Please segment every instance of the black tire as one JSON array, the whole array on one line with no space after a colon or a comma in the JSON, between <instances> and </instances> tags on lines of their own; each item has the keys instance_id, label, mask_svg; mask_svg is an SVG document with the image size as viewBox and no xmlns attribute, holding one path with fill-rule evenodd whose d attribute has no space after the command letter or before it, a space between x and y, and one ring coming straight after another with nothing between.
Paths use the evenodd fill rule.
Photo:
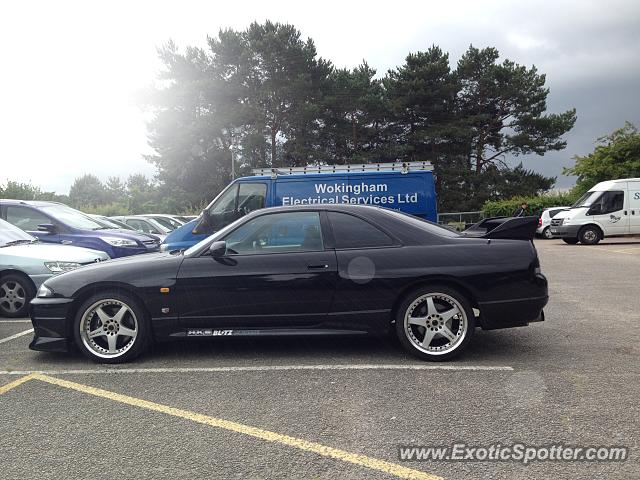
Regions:
<instances>
[{"instance_id":1,"label":"black tire","mask_svg":"<svg viewBox=\"0 0 640 480\"><path fill-rule=\"evenodd\" d=\"M587 245L596 245L602 238L602 234L599 228L591 225L587 225L580 230L578 236L580 243Z\"/></svg>"},{"instance_id":2,"label":"black tire","mask_svg":"<svg viewBox=\"0 0 640 480\"><path fill-rule=\"evenodd\" d=\"M10 317L11 318L28 316L30 301L34 298L36 293L35 286L31 280L25 275L17 273L12 273L0 276L0 316Z\"/></svg>"},{"instance_id":3,"label":"black tire","mask_svg":"<svg viewBox=\"0 0 640 480\"><path fill-rule=\"evenodd\" d=\"M570 245L575 245L579 242L578 238L566 237L562 238L562 240L566 243Z\"/></svg>"},{"instance_id":4,"label":"black tire","mask_svg":"<svg viewBox=\"0 0 640 480\"><path fill-rule=\"evenodd\" d=\"M475 327L475 318L471 304L465 296L456 290L447 286L435 284L418 288L407 294L397 309L395 323L397 336L404 349L423 360L434 361L444 361L454 358L464 350L471 340ZM411 312L419 311L420 319L424 318L427 327L408 323L408 316L412 317ZM459 313L442 324L442 318L455 307ZM437 314L430 313L426 297L432 296ZM426 348L419 345L420 341L424 342L428 333L432 334ZM456 337L451 340L444 335L444 326L448 334L452 334ZM451 308L447 309L447 303Z\"/></svg>"},{"instance_id":5,"label":"black tire","mask_svg":"<svg viewBox=\"0 0 640 480\"><path fill-rule=\"evenodd\" d=\"M74 321L73 327L75 343L83 354L97 363L112 364L124 363L133 360L148 349L152 339L150 323L147 313L136 298L127 293L119 291L106 291L90 297L81 304L77 311ZM128 328L136 333L135 337L118 334L121 328ZM129 308L123 315L121 322L117 320L117 314L122 306ZM106 325L101 319L97 312L98 308L109 317ZM88 331L99 331L104 332L92 339L88 338ZM114 353L109 352L110 347L109 337L115 338Z\"/></svg>"},{"instance_id":6,"label":"black tire","mask_svg":"<svg viewBox=\"0 0 640 480\"><path fill-rule=\"evenodd\" d=\"M547 240L553 239L553 235L551 232L550 227L546 227L543 231L542 233L542 237Z\"/></svg>"}]
</instances>

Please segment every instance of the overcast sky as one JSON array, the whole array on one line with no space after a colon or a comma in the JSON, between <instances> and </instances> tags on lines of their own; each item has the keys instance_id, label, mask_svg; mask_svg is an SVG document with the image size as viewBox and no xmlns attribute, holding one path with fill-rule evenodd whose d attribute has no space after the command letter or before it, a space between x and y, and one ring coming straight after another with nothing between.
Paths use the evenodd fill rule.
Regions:
<instances>
[{"instance_id":1,"label":"overcast sky","mask_svg":"<svg viewBox=\"0 0 640 480\"><path fill-rule=\"evenodd\" d=\"M244 29L253 21L271 20L291 23L315 41L319 55L342 67L354 67L364 59L381 74L402 63L407 52L426 49L435 43L457 60L469 45L497 47L503 57L531 67L533 63L548 77L550 113L577 107L578 122L566 138L569 146L563 151L524 159L527 167L558 177L557 187L571 186L574 180L561 176L562 166L572 165L571 156L590 153L596 138L622 126L625 120L640 124L640 1L485 1L360 1L287 2L241 1L232 2L200 1L36 1L22 0L0 4L0 183L12 180L29 181L47 190L66 194L74 178L88 172L105 179L111 175L125 176L140 171L152 176L155 169L141 157L147 153L145 117L136 105L135 94L153 82L160 67L155 48L172 38L178 45L205 45L207 35L215 35L220 28Z\"/></svg>"}]
</instances>

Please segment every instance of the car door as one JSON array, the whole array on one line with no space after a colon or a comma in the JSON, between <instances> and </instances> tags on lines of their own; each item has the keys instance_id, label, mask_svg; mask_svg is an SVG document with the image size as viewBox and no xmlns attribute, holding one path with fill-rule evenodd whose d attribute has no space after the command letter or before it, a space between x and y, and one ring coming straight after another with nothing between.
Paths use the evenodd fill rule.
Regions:
<instances>
[{"instance_id":1,"label":"car door","mask_svg":"<svg viewBox=\"0 0 640 480\"><path fill-rule=\"evenodd\" d=\"M592 204L587 213L587 217L591 217L603 228L605 236L629 234L629 213L626 204L625 191L621 190L606 191Z\"/></svg>"},{"instance_id":2,"label":"car door","mask_svg":"<svg viewBox=\"0 0 640 480\"><path fill-rule=\"evenodd\" d=\"M336 252L325 246L319 211L266 213L250 219L224 237L228 248L227 255L221 258L214 258L206 254L193 258L185 258L178 275L177 286L181 307L180 318L184 327L297 327L318 324L325 320L333 297L337 275Z\"/></svg>"},{"instance_id":3,"label":"car door","mask_svg":"<svg viewBox=\"0 0 640 480\"><path fill-rule=\"evenodd\" d=\"M335 294L330 313L330 317L333 322L353 328L359 325L363 328L370 328L375 321L388 323L390 311L397 298L397 265L390 251L403 246L389 233L361 218L351 214L329 211L327 215L333 234L338 264L338 280Z\"/></svg>"},{"instance_id":4,"label":"car door","mask_svg":"<svg viewBox=\"0 0 640 480\"><path fill-rule=\"evenodd\" d=\"M630 234L640 234L640 181L633 181L628 182L629 210Z\"/></svg>"},{"instance_id":5,"label":"car door","mask_svg":"<svg viewBox=\"0 0 640 480\"><path fill-rule=\"evenodd\" d=\"M60 243L60 227L56 221L45 214L29 206L23 205L7 205L4 212L6 221L36 237L44 242L51 243ZM58 228L53 231L43 231L38 229L38 225L51 224Z\"/></svg>"}]
</instances>

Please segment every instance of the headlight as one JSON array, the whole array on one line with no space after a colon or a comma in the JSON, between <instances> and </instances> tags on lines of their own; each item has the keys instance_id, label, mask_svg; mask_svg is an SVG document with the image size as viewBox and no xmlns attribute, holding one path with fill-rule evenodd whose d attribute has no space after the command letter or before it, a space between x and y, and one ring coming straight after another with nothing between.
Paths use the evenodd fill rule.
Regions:
<instances>
[{"instance_id":1,"label":"headlight","mask_svg":"<svg viewBox=\"0 0 640 480\"><path fill-rule=\"evenodd\" d=\"M160 247L160 251L162 252L169 251L169 246L166 244L161 244Z\"/></svg>"},{"instance_id":2,"label":"headlight","mask_svg":"<svg viewBox=\"0 0 640 480\"><path fill-rule=\"evenodd\" d=\"M562 218L560 221L560 225L565 225L570 223L571 218Z\"/></svg>"},{"instance_id":3,"label":"headlight","mask_svg":"<svg viewBox=\"0 0 640 480\"><path fill-rule=\"evenodd\" d=\"M53 295L53 291L45 285L43 283L39 288L37 292L37 297L52 297Z\"/></svg>"},{"instance_id":4,"label":"headlight","mask_svg":"<svg viewBox=\"0 0 640 480\"><path fill-rule=\"evenodd\" d=\"M112 246L121 247L135 247L138 245L136 241L132 240L113 237L101 237L102 240Z\"/></svg>"},{"instance_id":5,"label":"headlight","mask_svg":"<svg viewBox=\"0 0 640 480\"><path fill-rule=\"evenodd\" d=\"M69 271L80 267L81 265L80 263L72 262L66 262L56 261L54 262L45 262L44 265L53 273L60 273Z\"/></svg>"}]
</instances>

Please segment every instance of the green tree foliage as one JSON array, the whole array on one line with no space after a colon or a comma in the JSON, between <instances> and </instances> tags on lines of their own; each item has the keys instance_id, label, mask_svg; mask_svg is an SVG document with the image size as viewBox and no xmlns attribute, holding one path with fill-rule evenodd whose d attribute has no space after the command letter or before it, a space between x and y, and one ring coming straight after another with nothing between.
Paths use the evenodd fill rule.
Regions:
<instances>
[{"instance_id":1,"label":"green tree foliage","mask_svg":"<svg viewBox=\"0 0 640 480\"><path fill-rule=\"evenodd\" d=\"M575 163L573 167L564 169L564 175L574 175L578 177L575 189L576 193L581 194L587 191L597 183L608 180L622 178L640 177L640 134L633 124L626 122L624 127L616 130L610 134L598 139L596 148L591 154L584 156L574 156Z\"/></svg>"},{"instance_id":2,"label":"green tree foliage","mask_svg":"<svg viewBox=\"0 0 640 480\"><path fill-rule=\"evenodd\" d=\"M9 180L5 186L0 185L0 198L23 200L36 200L43 194L40 188L29 183L25 183Z\"/></svg>"},{"instance_id":3,"label":"green tree foliage","mask_svg":"<svg viewBox=\"0 0 640 480\"><path fill-rule=\"evenodd\" d=\"M91 206L94 207L105 202L106 198L106 190L99 178L92 174L86 174L75 179L70 189L69 198L72 206L79 208Z\"/></svg>"},{"instance_id":4,"label":"green tree foliage","mask_svg":"<svg viewBox=\"0 0 640 480\"><path fill-rule=\"evenodd\" d=\"M150 124L149 141L156 153L148 159L158 166L158 179L165 203L173 205L199 205L212 199L230 180L232 149L235 155L238 174L246 173L251 167L417 160L430 160L434 163L441 209L479 208L485 201L510 194L515 187L521 195L550 188L554 180L508 164L513 156L564 149L566 145L561 136L575 124L575 110L554 114L547 113L545 78L535 67L528 68L507 60L499 62L499 52L493 48L479 49L471 46L452 70L449 55L436 46L407 55L404 64L379 78L366 61L354 69L337 69L328 61L318 57L313 41L303 38L295 26L269 22L252 24L244 31L224 30L209 39L207 49L187 47L183 53L171 42L158 51L165 67L159 88L151 94L146 104L155 115Z\"/></svg>"},{"instance_id":5,"label":"green tree foliage","mask_svg":"<svg viewBox=\"0 0 640 480\"><path fill-rule=\"evenodd\" d=\"M527 196L518 196L510 198L506 200L492 201L487 201L483 207L483 213L485 217L504 216L511 216L525 201L529 206L530 214L537 214L542 210L546 208L572 205L579 198L574 192L562 194Z\"/></svg>"}]
</instances>

